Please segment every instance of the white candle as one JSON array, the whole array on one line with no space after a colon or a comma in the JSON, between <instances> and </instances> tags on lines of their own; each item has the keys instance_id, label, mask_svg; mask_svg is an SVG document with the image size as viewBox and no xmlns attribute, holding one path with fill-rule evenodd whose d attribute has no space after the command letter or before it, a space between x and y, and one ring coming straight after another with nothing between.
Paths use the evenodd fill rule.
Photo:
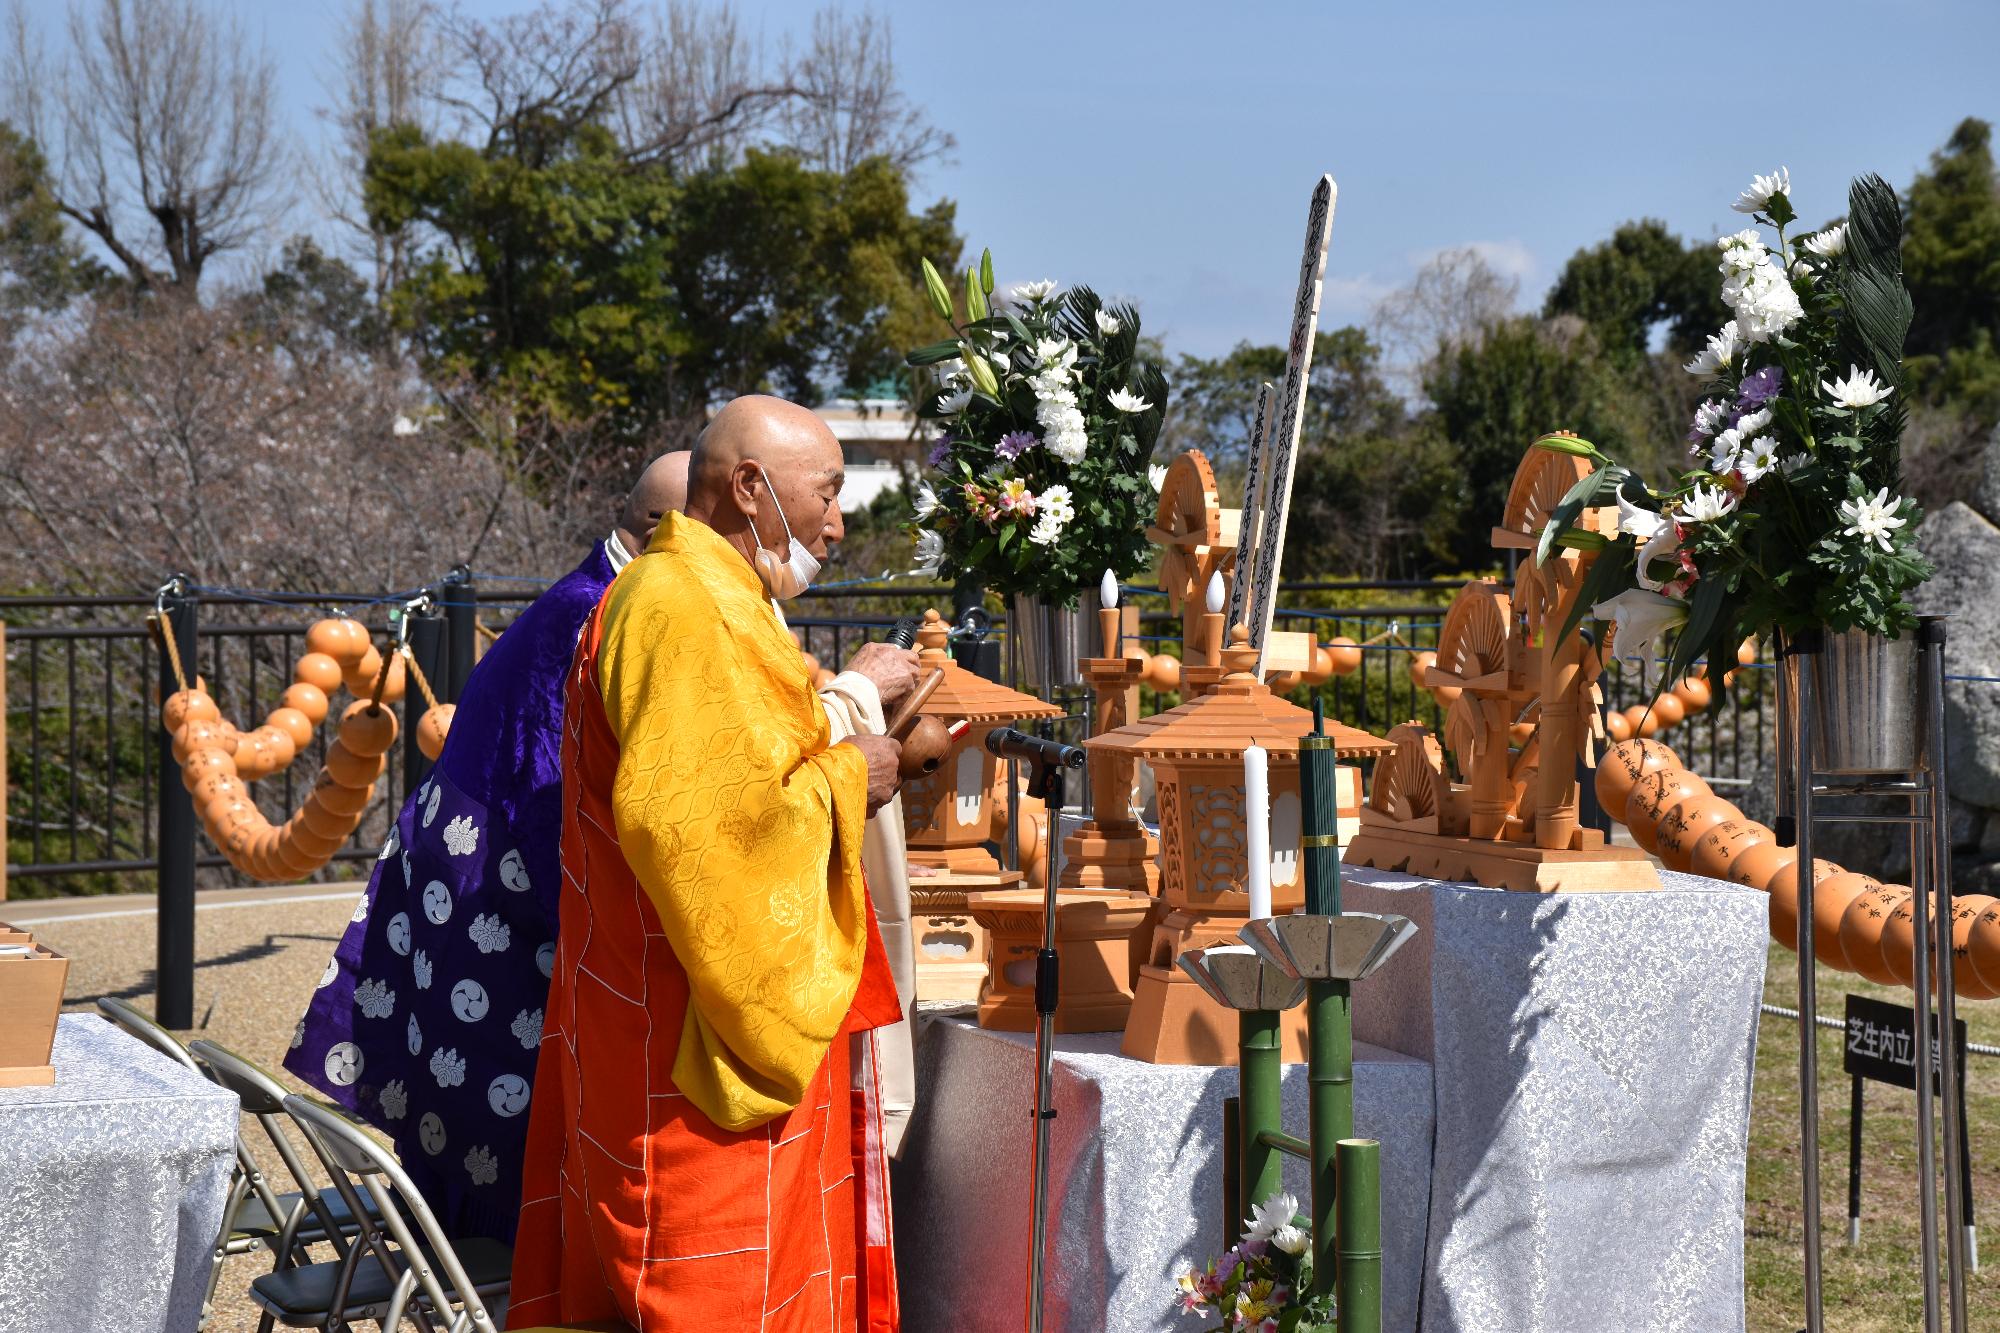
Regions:
<instances>
[{"instance_id":1,"label":"white candle","mask_svg":"<svg viewBox=\"0 0 2000 1333\"><path fill-rule=\"evenodd\" d=\"M1213 572L1205 591L1206 610L1211 614L1220 614L1223 610L1225 600L1224 585L1220 571Z\"/></svg>"},{"instance_id":2,"label":"white candle","mask_svg":"<svg viewBox=\"0 0 2000 1333\"><path fill-rule=\"evenodd\" d=\"M1116 608L1119 604L1119 586L1112 569L1108 568L1104 571L1100 586L1100 601L1103 608Z\"/></svg>"},{"instance_id":3,"label":"white candle","mask_svg":"<svg viewBox=\"0 0 2000 1333\"><path fill-rule=\"evenodd\" d=\"M1268 756L1264 748L1253 743L1244 750L1246 851L1248 865L1246 886L1249 899L1249 914L1252 919L1268 919L1273 915L1271 895L1270 814L1268 784Z\"/></svg>"}]
</instances>

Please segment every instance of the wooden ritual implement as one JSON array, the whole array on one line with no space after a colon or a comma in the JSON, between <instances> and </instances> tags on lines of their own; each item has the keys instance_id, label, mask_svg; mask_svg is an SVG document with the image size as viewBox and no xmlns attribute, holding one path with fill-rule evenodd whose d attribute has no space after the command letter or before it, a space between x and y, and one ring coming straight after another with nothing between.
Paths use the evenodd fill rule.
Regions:
<instances>
[{"instance_id":1,"label":"wooden ritual implement","mask_svg":"<svg viewBox=\"0 0 2000 1333\"><path fill-rule=\"evenodd\" d=\"M1359 834L1345 851L1350 863L1524 891L1633 891L1659 888L1657 871L1644 850L1609 845L1601 832L1579 825L1577 765L1595 766L1596 745L1603 737L1597 681L1604 654L1576 634L1559 635L1579 595L1595 553L1557 546L1538 564L1534 555L1541 533L1565 495L1589 472L1586 459L1531 447L1513 479L1502 524L1492 531L1495 548L1522 553L1510 591L1491 578L1469 582L1454 599L1441 628L1435 663L1425 670L1423 684L1452 691L1441 740L1415 721L1390 730L1394 754L1377 763ZM1616 510L1595 507L1580 514L1572 527L1603 536L1616 531Z\"/></svg>"}]
</instances>

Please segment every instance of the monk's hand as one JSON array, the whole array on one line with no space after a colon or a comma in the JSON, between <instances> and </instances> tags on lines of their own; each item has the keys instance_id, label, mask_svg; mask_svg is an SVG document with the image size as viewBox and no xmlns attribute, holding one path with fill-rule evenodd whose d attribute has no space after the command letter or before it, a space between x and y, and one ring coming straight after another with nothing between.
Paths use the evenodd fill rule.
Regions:
<instances>
[{"instance_id":1,"label":"monk's hand","mask_svg":"<svg viewBox=\"0 0 2000 1333\"><path fill-rule=\"evenodd\" d=\"M884 711L894 708L913 690L918 680L917 655L913 650L903 649L887 643L871 642L862 645L851 658L846 669L866 677L877 687Z\"/></svg>"},{"instance_id":2,"label":"monk's hand","mask_svg":"<svg viewBox=\"0 0 2000 1333\"><path fill-rule=\"evenodd\" d=\"M901 782L900 767L902 746L898 740L882 736L857 734L842 742L860 750L866 759L868 768L867 793L867 813L871 816L895 797Z\"/></svg>"}]
</instances>

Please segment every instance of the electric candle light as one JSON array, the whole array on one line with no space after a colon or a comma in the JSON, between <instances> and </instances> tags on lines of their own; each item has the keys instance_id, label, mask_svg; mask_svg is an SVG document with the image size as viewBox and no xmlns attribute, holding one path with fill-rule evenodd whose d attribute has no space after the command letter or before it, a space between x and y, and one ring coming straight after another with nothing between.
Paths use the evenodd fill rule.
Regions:
<instances>
[{"instance_id":1,"label":"electric candle light","mask_svg":"<svg viewBox=\"0 0 2000 1333\"><path fill-rule=\"evenodd\" d=\"M1243 750L1245 789L1246 848L1248 864L1246 883L1250 919L1268 919L1273 915L1270 877L1271 863L1269 829L1268 755L1265 749L1254 742Z\"/></svg>"},{"instance_id":2,"label":"electric candle light","mask_svg":"<svg viewBox=\"0 0 2000 1333\"><path fill-rule=\"evenodd\" d=\"M1104 656L1109 659L1122 658L1122 638L1118 605L1118 584L1113 570L1107 567L1102 577L1100 588L1100 625Z\"/></svg>"}]
</instances>

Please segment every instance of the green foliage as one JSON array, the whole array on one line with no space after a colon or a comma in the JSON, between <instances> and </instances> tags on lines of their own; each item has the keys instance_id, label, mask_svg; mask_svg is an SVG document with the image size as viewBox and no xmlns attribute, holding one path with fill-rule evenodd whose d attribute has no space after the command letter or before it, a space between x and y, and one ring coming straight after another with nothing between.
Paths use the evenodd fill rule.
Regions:
<instances>
[{"instance_id":1,"label":"green foliage","mask_svg":"<svg viewBox=\"0 0 2000 1333\"><path fill-rule=\"evenodd\" d=\"M77 242L68 234L49 177L46 159L35 141L0 120L0 316L30 310L55 311L75 297L107 283L111 275L102 266L86 258Z\"/></svg>"},{"instance_id":2,"label":"green foliage","mask_svg":"<svg viewBox=\"0 0 2000 1333\"><path fill-rule=\"evenodd\" d=\"M1991 149L1990 124L1970 117L1957 126L1947 144L1932 156L1930 170L1917 176L1906 193L1902 265L1915 310L1909 333L1907 371L1911 389L1919 401L1969 414L1982 432L2000 420L2000 356L1994 349L2000 337L2000 186Z\"/></svg>"},{"instance_id":3,"label":"green foliage","mask_svg":"<svg viewBox=\"0 0 2000 1333\"><path fill-rule=\"evenodd\" d=\"M265 273L256 321L272 335L296 346L301 332L318 335L326 349L343 351L376 350L386 347L388 330L382 311L373 303L367 283L345 261L326 255L310 237L296 237L285 246L279 267Z\"/></svg>"},{"instance_id":4,"label":"green foliage","mask_svg":"<svg viewBox=\"0 0 2000 1333\"><path fill-rule=\"evenodd\" d=\"M587 121L509 123L485 146L428 138L408 125L377 132L367 163L366 197L373 225L390 234L414 226L433 238L391 297L392 310L433 373L501 384L535 409L571 419L600 417L622 432L699 423L713 399L768 390L812 403L827 382L868 383L892 368L918 299L906 277L921 252L957 254L949 203L913 215L901 170L877 157L842 173L813 169L791 152L750 150L740 160L678 174L665 163L634 158L608 128Z\"/></svg>"},{"instance_id":5,"label":"green foliage","mask_svg":"<svg viewBox=\"0 0 2000 1333\"><path fill-rule=\"evenodd\" d=\"M1576 252L1569 260L1545 300L1543 316L1575 315L1589 325L1606 355L1623 367L1635 367L1647 358L1655 329L1665 324L1669 351L1692 351L1729 316L1714 290L1715 256L1712 244L1685 244L1659 220L1645 219L1620 225L1609 240Z\"/></svg>"},{"instance_id":6,"label":"green foliage","mask_svg":"<svg viewBox=\"0 0 2000 1333\"><path fill-rule=\"evenodd\" d=\"M1482 568L1493 562L1489 531L1502 512L1513 477L1527 444L1552 429L1569 429L1625 454L1635 441L1648 456L1656 453L1661 428L1623 374L1603 356L1591 330L1578 319L1539 320L1520 316L1491 326L1481 341L1449 348L1426 373L1423 387L1434 408L1436 427L1456 450L1458 522L1450 527L1450 556L1464 568Z\"/></svg>"}]
</instances>

